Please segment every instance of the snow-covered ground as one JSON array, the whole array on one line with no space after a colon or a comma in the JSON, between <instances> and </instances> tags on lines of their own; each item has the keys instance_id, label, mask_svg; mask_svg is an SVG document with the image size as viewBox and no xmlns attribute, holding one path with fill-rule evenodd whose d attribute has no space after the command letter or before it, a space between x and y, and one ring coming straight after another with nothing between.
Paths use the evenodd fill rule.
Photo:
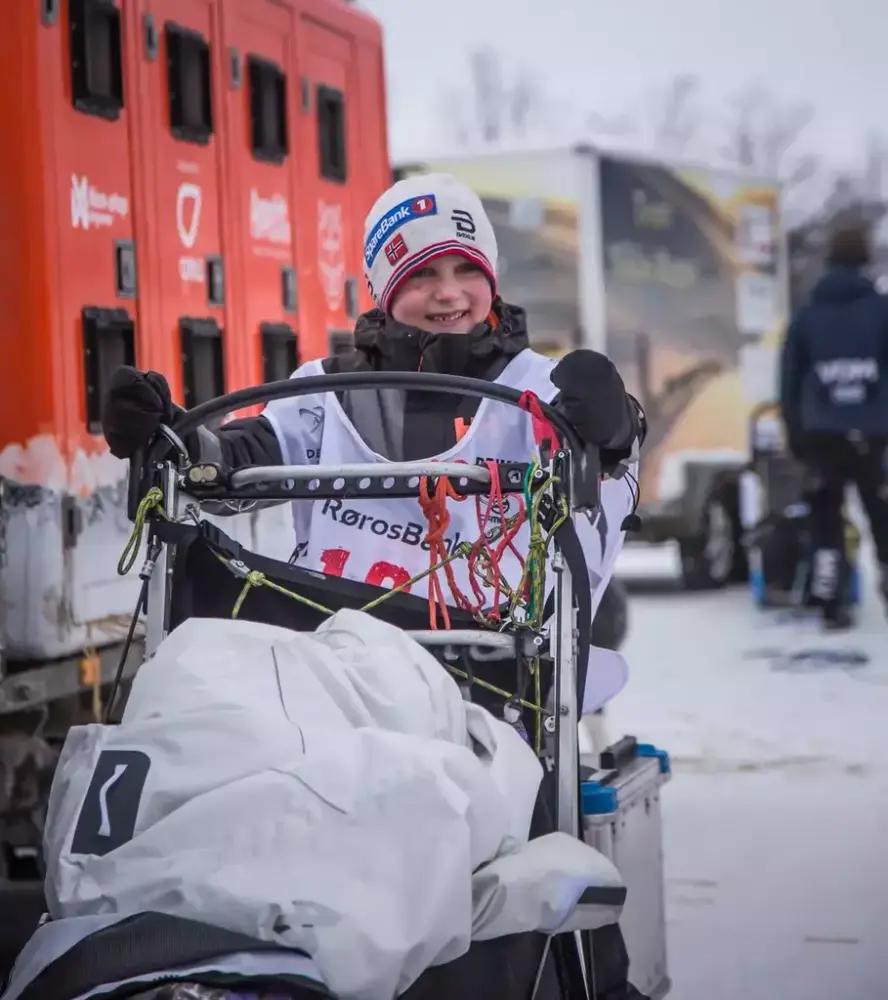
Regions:
<instances>
[{"instance_id":1,"label":"snow-covered ground","mask_svg":"<svg viewBox=\"0 0 888 1000\"><path fill-rule=\"evenodd\" d=\"M630 635L624 650L631 668L628 686L607 708L607 727L611 738L630 733L671 751L675 777L663 793L669 960L674 1000L873 1000L888 997L888 708L888 620L875 592L871 562L858 629L843 635L824 636L815 625L755 610L743 588L707 594L685 594L674 584L675 558L668 548L652 552L632 548L625 553L617 573L633 586ZM843 665L787 661L787 654L804 650L863 653L869 662Z\"/></svg>"}]
</instances>

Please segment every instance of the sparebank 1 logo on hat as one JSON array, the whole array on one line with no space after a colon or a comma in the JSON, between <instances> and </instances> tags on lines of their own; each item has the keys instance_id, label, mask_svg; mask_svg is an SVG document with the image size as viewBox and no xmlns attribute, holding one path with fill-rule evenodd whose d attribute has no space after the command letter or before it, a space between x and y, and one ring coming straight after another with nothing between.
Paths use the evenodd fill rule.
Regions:
<instances>
[{"instance_id":1,"label":"sparebank 1 logo on hat","mask_svg":"<svg viewBox=\"0 0 888 1000\"><path fill-rule=\"evenodd\" d=\"M406 223L416 218L437 214L437 202L434 194L426 194L403 201L394 207L373 226L364 247L365 265L369 269L372 265L381 247L386 236L394 232Z\"/></svg>"}]
</instances>

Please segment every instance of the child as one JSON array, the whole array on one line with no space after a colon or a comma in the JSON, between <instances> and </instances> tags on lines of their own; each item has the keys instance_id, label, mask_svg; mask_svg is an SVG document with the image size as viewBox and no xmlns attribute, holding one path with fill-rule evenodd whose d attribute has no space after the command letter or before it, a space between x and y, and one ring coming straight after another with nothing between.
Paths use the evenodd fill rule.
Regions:
<instances>
[{"instance_id":1,"label":"child","mask_svg":"<svg viewBox=\"0 0 888 1000\"><path fill-rule=\"evenodd\" d=\"M303 364L292 377L343 372L433 372L467 376L533 392L559 407L586 442L598 448L605 472L635 454L644 437L644 417L609 358L588 349L575 350L556 363L530 349L524 311L497 296L497 240L479 197L448 174L404 178L381 195L365 220L364 273L378 307L358 319L352 352ZM261 416L233 421L212 432L204 427L188 442L194 461L218 461L232 468L251 465L408 461L421 458L526 461L534 449L531 419L517 408L465 396L415 390L363 389L290 398L269 403ZM397 586L428 567L414 500L294 502L297 559L302 566L381 586ZM147 443L162 422L174 424L177 412L164 376L123 366L115 373L104 413L104 432L113 455L127 459ZM474 504L450 504L451 532L446 545L479 537ZM607 530L608 541L589 567L600 579L606 576L620 543L622 515L618 510ZM620 502L632 501L629 483L620 483ZM463 564L459 581L464 593L469 587Z\"/></svg>"}]
</instances>

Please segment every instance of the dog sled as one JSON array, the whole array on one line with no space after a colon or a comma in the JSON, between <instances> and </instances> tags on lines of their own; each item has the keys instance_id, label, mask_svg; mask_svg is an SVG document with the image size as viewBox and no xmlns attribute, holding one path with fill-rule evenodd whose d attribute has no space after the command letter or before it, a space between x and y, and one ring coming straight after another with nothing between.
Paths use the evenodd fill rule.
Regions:
<instances>
[{"instance_id":1,"label":"dog sled","mask_svg":"<svg viewBox=\"0 0 888 1000\"><path fill-rule=\"evenodd\" d=\"M541 769L526 841L539 844L556 835L562 848L589 839L583 812L596 815L598 831L608 826L600 808L586 804L614 794L614 776L653 754L633 741L628 758L583 767L578 746L578 724L589 699L591 624L621 541L623 517L634 509L635 483L628 465L602 485L597 450L586 447L560 413L530 393L456 376L404 373L348 374L292 379L244 389L201 404L161 431L146 454L130 466L129 512L135 531L122 571L141 557L141 591L130 634L145 615L145 657L130 696L179 635L197 644L240 640L221 623L280 630L313 643L333 619L372 630L367 617L399 635L453 678L461 701L479 705L518 735ZM343 1000L310 947L299 945L323 925L318 905L295 932L284 916L253 934L216 917L167 907L108 901L113 892L96 872L118 871L142 815L150 754L115 739L114 696L104 725L68 738L47 821L47 898L50 912L19 958L3 1000L79 1000L88 996L129 997L223 997L234 993L298 1000ZM261 402L356 389L413 389L480 396L488 407L525 409L537 451L524 461L431 461L338 465L287 465L230 469L219 463L194 463L185 442L200 426ZM627 886L606 857L590 865L591 852L576 871L559 870L551 892L531 901L543 916L505 921L511 933L477 933L451 957L440 954L396 994L405 1000L436 1000L457 995L468 1000L607 1000L640 994L622 991L628 960L617 926ZM355 503L366 499L416 504L425 520L421 549L429 565L406 579L392 560L360 583L307 565L250 550L220 525L217 515L281 504ZM474 509L479 535L448 537L451 508ZM506 876L493 888L489 910L507 909L517 890ZM650 796L669 774L660 755ZM363 983L352 996L373 1000L380 995ZM603 492L615 498L609 510Z\"/></svg>"}]
</instances>

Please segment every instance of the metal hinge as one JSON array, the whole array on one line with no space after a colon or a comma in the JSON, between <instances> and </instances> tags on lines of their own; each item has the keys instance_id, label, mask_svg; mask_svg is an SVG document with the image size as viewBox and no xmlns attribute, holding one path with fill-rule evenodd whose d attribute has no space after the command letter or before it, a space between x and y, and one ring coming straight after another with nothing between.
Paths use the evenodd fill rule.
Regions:
<instances>
[{"instance_id":1,"label":"metal hinge","mask_svg":"<svg viewBox=\"0 0 888 1000\"><path fill-rule=\"evenodd\" d=\"M62 499L61 509L62 525L62 541L64 549L73 549L83 529L83 514L75 496L65 495Z\"/></svg>"},{"instance_id":2,"label":"metal hinge","mask_svg":"<svg viewBox=\"0 0 888 1000\"><path fill-rule=\"evenodd\" d=\"M54 25L58 19L60 6L60 0L41 0L40 9L41 23L45 26L50 27Z\"/></svg>"},{"instance_id":3,"label":"metal hinge","mask_svg":"<svg viewBox=\"0 0 888 1000\"><path fill-rule=\"evenodd\" d=\"M159 45L158 34L153 16L148 12L143 15L143 41L145 58L149 61L153 61L157 58Z\"/></svg>"},{"instance_id":4,"label":"metal hinge","mask_svg":"<svg viewBox=\"0 0 888 1000\"><path fill-rule=\"evenodd\" d=\"M229 82L231 90L237 90L241 87L242 79L240 55L238 49L234 47L230 47L228 51L229 65Z\"/></svg>"}]
</instances>

